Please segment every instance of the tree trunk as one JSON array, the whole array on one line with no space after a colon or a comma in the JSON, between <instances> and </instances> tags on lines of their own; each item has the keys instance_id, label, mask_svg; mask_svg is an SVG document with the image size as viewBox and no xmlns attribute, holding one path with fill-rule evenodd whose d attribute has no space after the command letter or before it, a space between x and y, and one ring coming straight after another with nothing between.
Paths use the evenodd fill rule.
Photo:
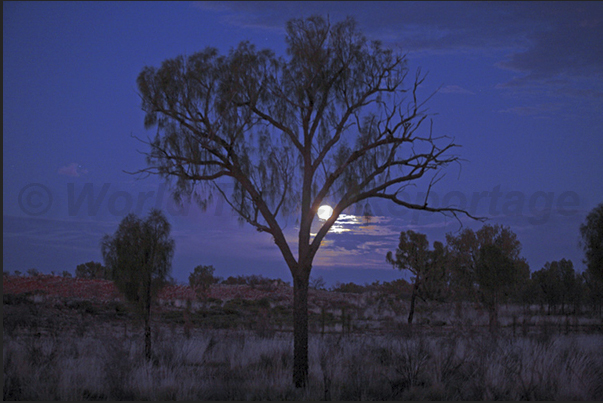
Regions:
<instances>
[{"instance_id":1,"label":"tree trunk","mask_svg":"<svg viewBox=\"0 0 603 403\"><path fill-rule=\"evenodd\" d=\"M488 304L489 316L489 328L491 333L496 333L498 329L498 312L499 306L498 295L495 293L492 297L492 301Z\"/></svg>"},{"instance_id":2,"label":"tree trunk","mask_svg":"<svg viewBox=\"0 0 603 403\"><path fill-rule=\"evenodd\" d=\"M414 314L415 304L419 286L418 282L415 282L413 286L413 290L412 292L410 306L410 310L408 318L408 324L412 324Z\"/></svg>"},{"instance_id":3,"label":"tree trunk","mask_svg":"<svg viewBox=\"0 0 603 403\"><path fill-rule=\"evenodd\" d=\"M146 294L146 298L144 302L144 322L145 330L144 328L145 336L145 341L144 350L145 356L147 360L151 360L151 329L150 325L151 307L151 278L149 273L147 280L147 284L145 292Z\"/></svg>"},{"instance_id":4,"label":"tree trunk","mask_svg":"<svg viewBox=\"0 0 603 403\"><path fill-rule=\"evenodd\" d=\"M151 360L152 355L151 352L151 334L150 319L148 315L145 315L144 322L144 328L145 326L144 333L145 333L144 340L144 353L147 360Z\"/></svg>"},{"instance_id":5,"label":"tree trunk","mask_svg":"<svg viewBox=\"0 0 603 403\"><path fill-rule=\"evenodd\" d=\"M491 333L496 333L498 329L498 308L495 304L494 306L489 307L489 328Z\"/></svg>"},{"instance_id":6,"label":"tree trunk","mask_svg":"<svg viewBox=\"0 0 603 403\"><path fill-rule=\"evenodd\" d=\"M307 383L309 363L308 362L308 283L309 277L301 277L294 276L294 305L293 309L294 319L294 350L293 373L293 381L296 388L305 387Z\"/></svg>"}]
</instances>

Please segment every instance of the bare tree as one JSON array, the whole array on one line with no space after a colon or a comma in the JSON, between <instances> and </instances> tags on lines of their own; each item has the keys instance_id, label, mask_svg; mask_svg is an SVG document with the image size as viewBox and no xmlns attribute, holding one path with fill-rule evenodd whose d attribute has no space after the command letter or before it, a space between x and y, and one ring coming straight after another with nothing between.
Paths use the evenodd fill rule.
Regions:
<instances>
[{"instance_id":1,"label":"bare tree","mask_svg":"<svg viewBox=\"0 0 603 403\"><path fill-rule=\"evenodd\" d=\"M433 136L426 109L417 92L425 77L418 72L408 85L409 71L405 57L383 48L379 42L366 40L352 19L333 24L321 17L289 20L286 28L287 58L277 57L269 50L259 50L244 41L225 56L212 47L187 57L181 56L164 61L160 68L144 67L137 80L147 128L157 126L156 138L149 140L148 167L140 171L175 179L175 198L194 194L203 207L215 196L221 194L243 221L272 236L292 274L294 287L294 382L297 387L305 386L308 373L308 285L313 260L323 240L341 213L352 205L373 198L385 199L408 208L455 215L466 212L453 208L434 208L425 203L409 203L401 198L402 189L420 178L431 177L425 184L428 196L439 170L458 159L450 153L455 146L449 138ZM284 220L292 214L298 217L297 254L292 248L283 231ZM310 231L318 209L325 201L333 205L333 214L322 222L315 235ZM235 184L232 193L217 181L228 178Z\"/></svg>"}]
</instances>

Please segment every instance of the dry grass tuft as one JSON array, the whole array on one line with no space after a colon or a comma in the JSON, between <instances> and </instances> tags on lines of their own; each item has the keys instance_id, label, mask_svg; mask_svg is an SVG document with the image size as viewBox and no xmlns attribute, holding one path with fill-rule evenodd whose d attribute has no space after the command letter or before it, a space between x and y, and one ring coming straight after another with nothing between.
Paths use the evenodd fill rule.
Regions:
<instances>
[{"instance_id":1,"label":"dry grass tuft","mask_svg":"<svg viewBox=\"0 0 603 403\"><path fill-rule=\"evenodd\" d=\"M189 338L182 334L159 331L155 340L153 361L146 362L138 337L96 335L90 331L82 335L3 332L4 400L499 400L599 400L603 398L603 335L583 335L549 336L546 340L535 338L494 338L487 334L480 334L467 338L460 335L438 336L421 335L418 331L406 336L315 335L310 341L310 383L307 389L297 390L291 385L292 362L292 342L290 334L276 334L270 337L260 337L256 332L206 331Z\"/></svg>"}]
</instances>

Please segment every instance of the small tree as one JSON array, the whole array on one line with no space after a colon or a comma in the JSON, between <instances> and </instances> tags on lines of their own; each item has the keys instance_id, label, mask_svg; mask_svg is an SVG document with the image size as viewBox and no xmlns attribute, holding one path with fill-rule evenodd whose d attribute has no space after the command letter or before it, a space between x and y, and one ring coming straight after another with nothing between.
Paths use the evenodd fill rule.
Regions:
<instances>
[{"instance_id":1,"label":"small tree","mask_svg":"<svg viewBox=\"0 0 603 403\"><path fill-rule=\"evenodd\" d=\"M151 329L150 325L151 305L158 292L165 282L166 277L171 269L171 263L174 251L174 241L170 237L170 225L166 218L160 210L152 209L145 221L132 214L127 215L121 222L116 232L112 235L105 235L102 240L101 249L105 264L113 273L113 279L117 287L142 317L144 324L145 343L144 348L146 358L151 359Z\"/></svg>"},{"instance_id":2,"label":"small tree","mask_svg":"<svg viewBox=\"0 0 603 403\"><path fill-rule=\"evenodd\" d=\"M34 277L39 275L40 274L38 270L35 268L31 268L26 271L26 272L28 275Z\"/></svg>"},{"instance_id":3,"label":"small tree","mask_svg":"<svg viewBox=\"0 0 603 403\"><path fill-rule=\"evenodd\" d=\"M431 297L440 293L440 289L444 287L443 260L444 252L442 242L434 242L434 250L429 250L429 245L426 235L409 230L401 232L399 240L399 244L394 255L391 251L387 253L386 258L387 262L400 270L408 270L414 275L408 320L409 325L413 321L416 299L418 297L422 298Z\"/></svg>"},{"instance_id":4,"label":"small tree","mask_svg":"<svg viewBox=\"0 0 603 403\"><path fill-rule=\"evenodd\" d=\"M200 266L195 267L193 272L189 276L189 284L198 296L205 296L208 291L212 285L218 282L218 278L214 277L215 268L212 266L198 265Z\"/></svg>"},{"instance_id":5,"label":"small tree","mask_svg":"<svg viewBox=\"0 0 603 403\"><path fill-rule=\"evenodd\" d=\"M457 235L447 234L447 247L451 269L451 283L455 290L466 297L476 299L488 308L490 315L490 328L495 329L498 319L498 306L501 300L512 294L518 294L518 284L527 283L530 274L527 262L520 256L521 245L516 236L509 228L498 225L485 225L476 232L468 228Z\"/></svg>"},{"instance_id":6,"label":"small tree","mask_svg":"<svg viewBox=\"0 0 603 403\"><path fill-rule=\"evenodd\" d=\"M561 259L560 261L546 262L543 268L533 273L532 278L538 286L538 295L542 303L548 304L548 313L556 313L559 306L562 314L566 314L566 307L572 303L576 308L576 300L580 297L576 294L581 285L581 279L576 274L571 260Z\"/></svg>"},{"instance_id":7,"label":"small tree","mask_svg":"<svg viewBox=\"0 0 603 403\"><path fill-rule=\"evenodd\" d=\"M111 270L104 266L99 262L90 261L86 263L80 264L76 267L76 271L75 274L76 278L93 279L102 279L111 280L112 278Z\"/></svg>"},{"instance_id":8,"label":"small tree","mask_svg":"<svg viewBox=\"0 0 603 403\"><path fill-rule=\"evenodd\" d=\"M326 286L326 283L321 275L318 277L311 277L309 282L309 286L311 289L318 290L324 290Z\"/></svg>"},{"instance_id":9,"label":"small tree","mask_svg":"<svg viewBox=\"0 0 603 403\"><path fill-rule=\"evenodd\" d=\"M495 245L489 244L480 248L478 260L475 269L475 276L478 286L478 294L481 300L487 308L490 315L490 326L493 331L498 324L498 306L506 293L507 295L516 281L516 269L513 260L503 252L501 248Z\"/></svg>"}]
</instances>

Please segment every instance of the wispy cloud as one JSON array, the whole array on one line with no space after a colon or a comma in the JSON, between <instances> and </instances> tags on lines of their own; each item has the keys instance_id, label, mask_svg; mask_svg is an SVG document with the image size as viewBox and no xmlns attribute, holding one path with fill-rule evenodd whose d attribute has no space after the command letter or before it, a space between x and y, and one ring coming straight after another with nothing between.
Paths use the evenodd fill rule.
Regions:
<instances>
[{"instance_id":1,"label":"wispy cloud","mask_svg":"<svg viewBox=\"0 0 603 403\"><path fill-rule=\"evenodd\" d=\"M516 115L521 116L530 116L547 114L553 112L557 111L561 109L561 105L557 104L541 104L534 106L521 106L513 107L497 111L500 113L507 113Z\"/></svg>"},{"instance_id":2,"label":"wispy cloud","mask_svg":"<svg viewBox=\"0 0 603 403\"><path fill-rule=\"evenodd\" d=\"M195 7L217 13L225 24L259 30L281 30L287 20L314 14L328 15L333 22L349 16L355 17L361 28L371 39L379 39L410 54L475 53L493 55L505 51L507 56L497 63L498 67L517 72L517 76L498 85L510 91L527 86L550 87L555 79L564 79L570 84L564 95L597 97L598 91L577 90L574 80L586 78L601 85L603 77L603 52L600 45L603 41L603 3L599 2L366 2L198 2ZM454 85L444 88L443 93L470 94L466 89Z\"/></svg>"},{"instance_id":3,"label":"wispy cloud","mask_svg":"<svg viewBox=\"0 0 603 403\"><path fill-rule=\"evenodd\" d=\"M71 163L58 169L58 174L66 176L75 177L79 177L88 174L88 170L78 163L74 162Z\"/></svg>"},{"instance_id":4,"label":"wispy cloud","mask_svg":"<svg viewBox=\"0 0 603 403\"><path fill-rule=\"evenodd\" d=\"M447 85L439 90L440 93L447 94L462 94L475 95L475 93L460 86L456 85Z\"/></svg>"},{"instance_id":5,"label":"wispy cloud","mask_svg":"<svg viewBox=\"0 0 603 403\"><path fill-rule=\"evenodd\" d=\"M591 89L585 89L565 87L557 90L558 94L572 97L592 99L596 99L603 98L603 91L599 91Z\"/></svg>"}]
</instances>

